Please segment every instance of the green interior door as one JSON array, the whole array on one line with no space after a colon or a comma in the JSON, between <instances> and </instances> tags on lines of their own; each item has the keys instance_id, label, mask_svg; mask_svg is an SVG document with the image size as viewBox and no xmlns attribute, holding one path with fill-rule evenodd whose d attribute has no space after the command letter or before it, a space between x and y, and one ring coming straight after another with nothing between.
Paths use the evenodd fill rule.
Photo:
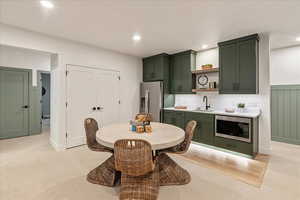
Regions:
<instances>
[{"instance_id":1,"label":"green interior door","mask_svg":"<svg viewBox=\"0 0 300 200\"><path fill-rule=\"evenodd\" d=\"M29 72L22 71L6 70L0 70L0 139L11 138L29 135Z\"/></svg>"}]
</instances>

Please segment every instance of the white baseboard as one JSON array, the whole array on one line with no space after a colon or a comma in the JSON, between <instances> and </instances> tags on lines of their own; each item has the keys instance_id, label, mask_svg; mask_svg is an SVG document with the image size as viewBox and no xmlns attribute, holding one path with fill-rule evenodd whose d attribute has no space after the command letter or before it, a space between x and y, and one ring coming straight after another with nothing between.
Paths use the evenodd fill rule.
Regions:
<instances>
[{"instance_id":1,"label":"white baseboard","mask_svg":"<svg viewBox=\"0 0 300 200\"><path fill-rule=\"evenodd\" d=\"M67 143L66 148L70 148L83 145L86 144L86 137L84 136L79 136L81 137L71 138L67 138Z\"/></svg>"},{"instance_id":2,"label":"white baseboard","mask_svg":"<svg viewBox=\"0 0 300 200\"><path fill-rule=\"evenodd\" d=\"M61 151L65 150L65 147L61 145L58 145L51 137L50 139L50 143L55 150L57 151Z\"/></svg>"}]
</instances>

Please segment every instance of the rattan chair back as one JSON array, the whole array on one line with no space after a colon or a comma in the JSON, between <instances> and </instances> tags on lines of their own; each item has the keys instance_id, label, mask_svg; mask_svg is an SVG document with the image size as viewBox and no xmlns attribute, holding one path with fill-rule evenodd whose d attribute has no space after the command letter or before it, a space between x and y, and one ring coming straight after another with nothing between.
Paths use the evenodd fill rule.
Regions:
<instances>
[{"instance_id":1,"label":"rattan chair back","mask_svg":"<svg viewBox=\"0 0 300 200\"><path fill-rule=\"evenodd\" d=\"M86 133L86 138L87 144L89 148L93 148L94 146L98 144L96 140L96 132L97 132L99 128L98 129L98 124L96 120L92 118L87 118L84 122L85 129Z\"/></svg>"},{"instance_id":2,"label":"rattan chair back","mask_svg":"<svg viewBox=\"0 0 300 200\"><path fill-rule=\"evenodd\" d=\"M139 176L144 175L154 170L154 165L151 146L148 142L143 140L130 139L126 139L124 140L119 140L115 143L114 147L115 165L116 169L121 172L131 176Z\"/></svg>"},{"instance_id":3,"label":"rattan chair back","mask_svg":"<svg viewBox=\"0 0 300 200\"><path fill-rule=\"evenodd\" d=\"M197 124L197 122L193 120L191 122L190 120L186 126L185 131L185 138L183 142L179 144L179 152L176 153L184 153L188 151L186 150L188 150L192 140Z\"/></svg>"}]
</instances>

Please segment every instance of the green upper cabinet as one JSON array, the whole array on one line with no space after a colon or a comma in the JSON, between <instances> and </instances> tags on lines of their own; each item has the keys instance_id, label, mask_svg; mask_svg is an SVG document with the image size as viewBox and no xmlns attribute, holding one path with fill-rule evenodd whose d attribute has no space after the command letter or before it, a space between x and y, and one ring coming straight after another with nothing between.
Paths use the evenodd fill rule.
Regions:
<instances>
[{"instance_id":1,"label":"green upper cabinet","mask_svg":"<svg viewBox=\"0 0 300 200\"><path fill-rule=\"evenodd\" d=\"M143 58L143 81L145 82L158 81L164 81L164 85L165 93L168 93L169 89L169 67L170 69L169 60L169 55L164 53L162 54L161 54L145 58Z\"/></svg>"},{"instance_id":2,"label":"green upper cabinet","mask_svg":"<svg viewBox=\"0 0 300 200\"><path fill-rule=\"evenodd\" d=\"M219 90L220 94L258 94L258 42L259 38L257 34L252 35L237 39L219 43L219 60L220 70L219 77L220 81L219 86Z\"/></svg>"},{"instance_id":3,"label":"green upper cabinet","mask_svg":"<svg viewBox=\"0 0 300 200\"><path fill-rule=\"evenodd\" d=\"M174 94L193 94L192 90L195 84L191 71L196 69L196 52L192 50L188 50L188 51L178 53L171 56L170 77L171 89L171 93Z\"/></svg>"}]
</instances>

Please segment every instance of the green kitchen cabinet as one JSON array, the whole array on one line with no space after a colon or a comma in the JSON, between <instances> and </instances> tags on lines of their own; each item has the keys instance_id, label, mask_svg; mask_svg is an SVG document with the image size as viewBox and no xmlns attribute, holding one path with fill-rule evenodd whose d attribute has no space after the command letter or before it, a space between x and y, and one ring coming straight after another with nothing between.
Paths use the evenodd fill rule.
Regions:
<instances>
[{"instance_id":1,"label":"green kitchen cabinet","mask_svg":"<svg viewBox=\"0 0 300 200\"><path fill-rule=\"evenodd\" d=\"M198 123L197 124L194 134L194 135L192 140L196 142L205 144L210 145L214 145L214 115L202 113L198 113L189 112L185 113L185 123L186 125L189 121L194 120Z\"/></svg>"},{"instance_id":2,"label":"green kitchen cabinet","mask_svg":"<svg viewBox=\"0 0 300 200\"><path fill-rule=\"evenodd\" d=\"M164 110L164 123L171 124L184 129L189 121L194 120L198 123L197 124L192 140L192 141L208 145L217 147L221 149L227 150L249 155L253 157L257 154L258 150L258 118L253 119L251 120L252 128L251 126L252 134L251 141L250 143L230 138L226 138L219 136L215 136L215 114L204 113L196 112L182 111L168 110Z\"/></svg>"},{"instance_id":3,"label":"green kitchen cabinet","mask_svg":"<svg viewBox=\"0 0 300 200\"><path fill-rule=\"evenodd\" d=\"M185 113L180 111L174 111L168 110L164 110L164 123L174 125L183 129L185 128Z\"/></svg>"},{"instance_id":4,"label":"green kitchen cabinet","mask_svg":"<svg viewBox=\"0 0 300 200\"><path fill-rule=\"evenodd\" d=\"M182 52L171 55L170 74L171 93L174 94L193 94L192 90L195 86L195 80L193 80L192 72L190 71L195 70L196 66L196 52L192 50Z\"/></svg>"},{"instance_id":5,"label":"green kitchen cabinet","mask_svg":"<svg viewBox=\"0 0 300 200\"><path fill-rule=\"evenodd\" d=\"M235 140L227 138L220 137L216 136L214 140L215 146L218 147L232 151L233 151L249 155L254 155L253 149L253 145L252 143L242 142L244 141Z\"/></svg>"},{"instance_id":6,"label":"green kitchen cabinet","mask_svg":"<svg viewBox=\"0 0 300 200\"><path fill-rule=\"evenodd\" d=\"M146 82L159 81L163 81L164 83L164 85L165 93L169 93L169 70L170 66L169 63L169 56L168 54L162 53L162 54L151 56L152 57L143 58L143 81Z\"/></svg>"},{"instance_id":7,"label":"green kitchen cabinet","mask_svg":"<svg viewBox=\"0 0 300 200\"><path fill-rule=\"evenodd\" d=\"M219 90L220 94L258 94L258 50L259 38L257 33L253 35L248 36L241 38L232 40L219 43L219 63L220 67L219 78Z\"/></svg>"}]
</instances>

